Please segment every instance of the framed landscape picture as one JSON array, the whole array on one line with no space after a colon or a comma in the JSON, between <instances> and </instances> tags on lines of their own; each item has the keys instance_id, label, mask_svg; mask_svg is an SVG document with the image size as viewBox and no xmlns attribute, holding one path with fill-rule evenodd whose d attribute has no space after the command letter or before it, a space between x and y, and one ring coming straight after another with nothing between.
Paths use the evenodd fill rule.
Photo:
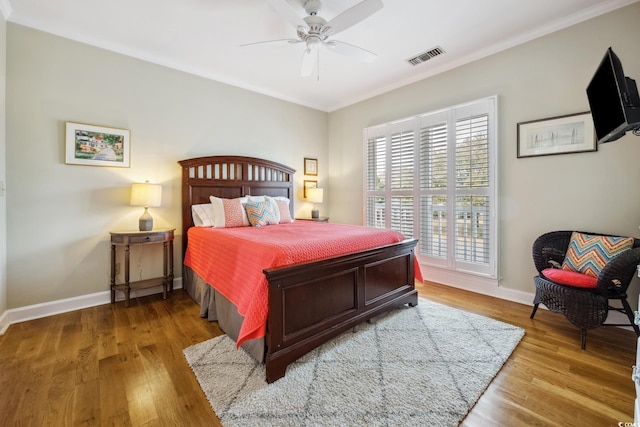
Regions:
<instances>
[{"instance_id":1,"label":"framed landscape picture","mask_svg":"<svg viewBox=\"0 0 640 427\"><path fill-rule=\"evenodd\" d=\"M71 122L67 122L65 142L67 164L99 166L120 167L130 167L130 130L105 127Z\"/></svg>"}]
</instances>

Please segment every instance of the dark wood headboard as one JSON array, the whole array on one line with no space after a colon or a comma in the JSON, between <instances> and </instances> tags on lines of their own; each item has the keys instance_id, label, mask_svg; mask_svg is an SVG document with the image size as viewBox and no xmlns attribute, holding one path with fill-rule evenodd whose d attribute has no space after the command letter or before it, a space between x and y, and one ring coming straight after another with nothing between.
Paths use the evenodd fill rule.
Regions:
<instances>
[{"instance_id":1,"label":"dark wood headboard","mask_svg":"<svg viewBox=\"0 0 640 427\"><path fill-rule=\"evenodd\" d=\"M183 255L186 250L187 240L187 230L194 225L191 210L191 205L209 203L211 195L222 198L234 198L252 195L256 196L265 195L275 197L280 196L289 198L291 214L293 217L293 177L295 170L287 166L272 161L256 158L240 156L211 156L183 160L178 162L182 168L182 219Z\"/></svg>"}]
</instances>

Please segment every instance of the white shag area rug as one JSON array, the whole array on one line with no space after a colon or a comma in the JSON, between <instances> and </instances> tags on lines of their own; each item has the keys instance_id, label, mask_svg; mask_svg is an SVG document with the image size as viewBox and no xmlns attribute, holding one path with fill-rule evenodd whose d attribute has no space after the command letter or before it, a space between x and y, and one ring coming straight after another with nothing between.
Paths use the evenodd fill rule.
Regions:
<instances>
[{"instance_id":1,"label":"white shag area rug","mask_svg":"<svg viewBox=\"0 0 640 427\"><path fill-rule=\"evenodd\" d=\"M271 384L266 383L264 365L257 363L225 335L185 348L184 353L214 411L224 427L247 426L457 426L482 394L524 335L523 329L478 315L455 309L420 298L418 306L398 309L372 323L365 323L316 349L288 367L285 377Z\"/></svg>"}]
</instances>

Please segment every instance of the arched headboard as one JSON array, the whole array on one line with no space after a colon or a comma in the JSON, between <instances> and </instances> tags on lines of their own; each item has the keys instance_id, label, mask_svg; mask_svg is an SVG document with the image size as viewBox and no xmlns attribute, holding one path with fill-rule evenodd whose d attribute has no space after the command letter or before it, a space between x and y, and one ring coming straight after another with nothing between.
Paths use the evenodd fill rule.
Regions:
<instances>
[{"instance_id":1,"label":"arched headboard","mask_svg":"<svg viewBox=\"0 0 640 427\"><path fill-rule=\"evenodd\" d=\"M178 161L182 168L182 220L183 254L186 250L187 240L187 230L194 225L190 206L197 204L209 203L211 195L222 198L234 198L252 195L256 196L265 195L276 197L280 196L289 198L291 214L293 217L293 176L296 170L279 163L263 159L241 156L207 156Z\"/></svg>"}]
</instances>

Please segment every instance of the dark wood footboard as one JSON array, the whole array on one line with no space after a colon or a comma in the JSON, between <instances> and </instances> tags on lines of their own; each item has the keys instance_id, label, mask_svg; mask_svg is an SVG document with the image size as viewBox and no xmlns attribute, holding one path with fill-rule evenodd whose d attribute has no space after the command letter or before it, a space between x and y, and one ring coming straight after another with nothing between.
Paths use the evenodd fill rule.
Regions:
<instances>
[{"instance_id":1,"label":"dark wood footboard","mask_svg":"<svg viewBox=\"0 0 640 427\"><path fill-rule=\"evenodd\" d=\"M414 249L418 240L406 240L399 243L344 256L316 262L265 270L269 286L269 310L266 340L266 359L267 382L272 382L284 376L287 366L298 358L332 338L366 320L405 304L417 305L417 293L414 287ZM193 205L210 203L210 196L230 198L252 195L280 196L290 199L290 212L293 216L293 177L296 170L269 160L239 156L207 156L179 161L182 168L182 221L183 252L186 251L188 230L195 225L190 211Z\"/></svg>"},{"instance_id":2,"label":"dark wood footboard","mask_svg":"<svg viewBox=\"0 0 640 427\"><path fill-rule=\"evenodd\" d=\"M267 382L271 383L284 376L288 365L310 351L338 335L364 321L405 304L416 306L418 299L414 284L414 250L418 240L412 239L400 243L318 262L265 270L265 274L269 283L269 305L266 365Z\"/></svg>"}]
</instances>

